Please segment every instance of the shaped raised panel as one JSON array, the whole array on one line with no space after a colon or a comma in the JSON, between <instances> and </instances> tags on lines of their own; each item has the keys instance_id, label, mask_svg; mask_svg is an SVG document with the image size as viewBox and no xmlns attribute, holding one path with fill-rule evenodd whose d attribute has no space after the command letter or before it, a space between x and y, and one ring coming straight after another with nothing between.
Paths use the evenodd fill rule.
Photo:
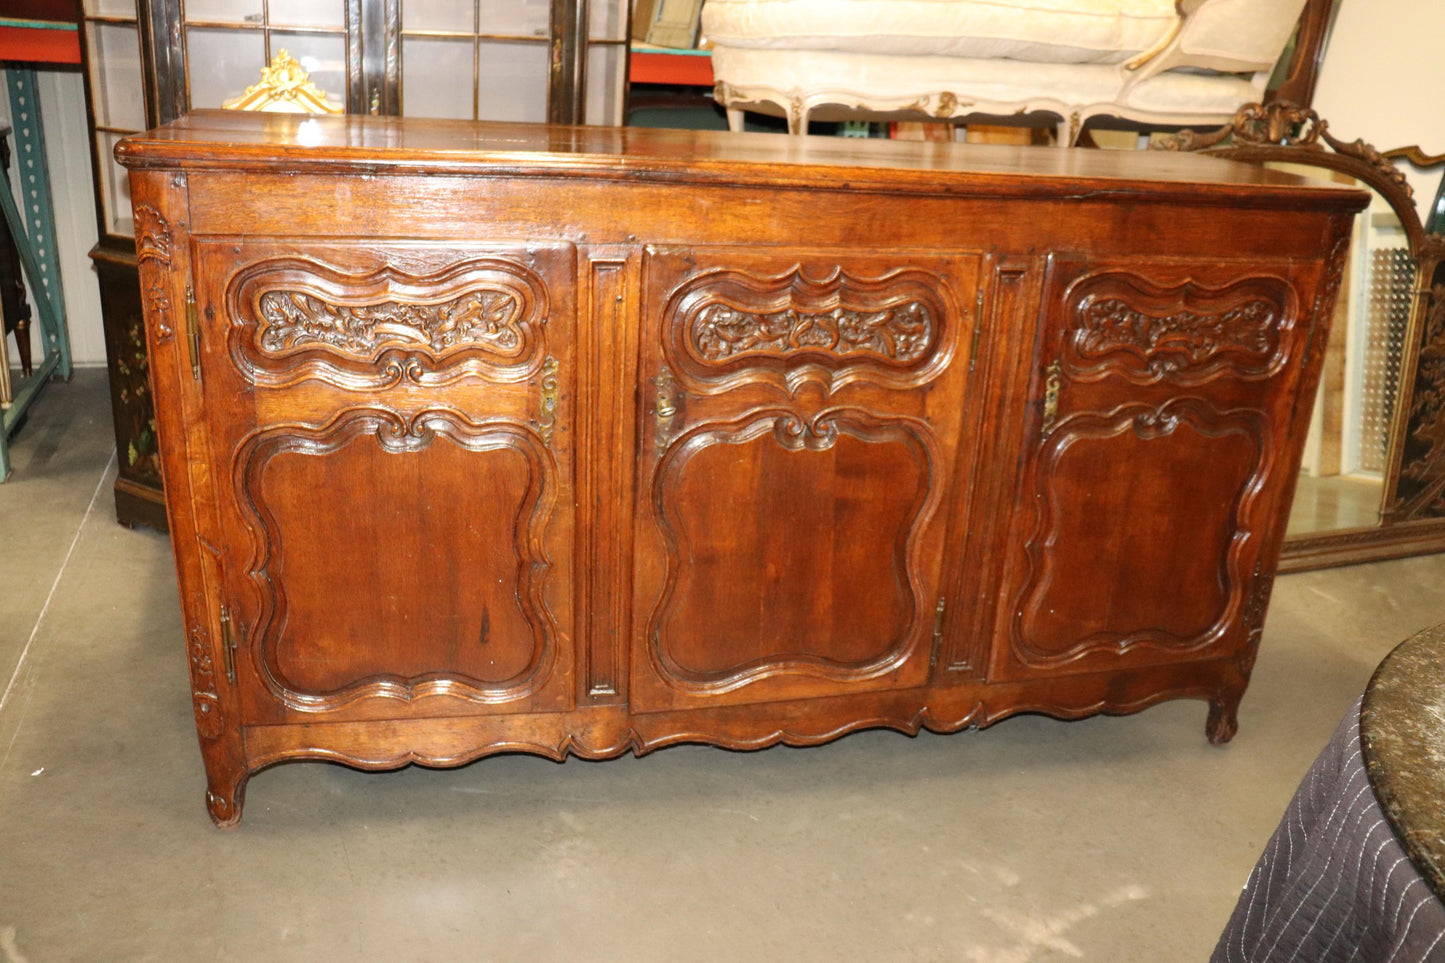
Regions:
<instances>
[{"instance_id":1,"label":"shaped raised panel","mask_svg":"<svg viewBox=\"0 0 1445 963\"><path fill-rule=\"evenodd\" d=\"M475 422L452 410L432 408L408 417L378 406L346 409L325 426L277 425L255 432L238 447L233 464L234 495L251 548L242 576L254 605L243 635L250 666L275 701L294 711L337 711L367 698L409 702L436 695L482 704L566 705L571 655L561 643L559 617L548 604L554 579L564 593L569 572L566 553L549 551L548 538L567 534L556 463L531 427L502 420Z\"/></svg>"},{"instance_id":2,"label":"shaped raised panel","mask_svg":"<svg viewBox=\"0 0 1445 963\"><path fill-rule=\"evenodd\" d=\"M1266 379L1279 372L1290 358L1292 328L1299 311L1294 289L1288 281L1278 276L1250 275L1229 280L1215 286L1187 277L1174 282L1162 282L1127 271L1109 270L1088 275L1072 283L1064 299L1068 316L1061 349L1064 374L1074 381L1092 381L1116 376L1137 384L1167 383L1189 387L1222 377L1253 381Z\"/></svg>"},{"instance_id":3,"label":"shaped raised panel","mask_svg":"<svg viewBox=\"0 0 1445 963\"><path fill-rule=\"evenodd\" d=\"M661 320L665 357L686 387L706 394L727 391L746 383L770 383L792 393L811 380L831 392L856 382L890 388L915 387L936 379L955 352L962 321L957 303L972 296L977 270L977 255L898 254L887 258L835 257L823 253L787 259L729 251L690 251L686 253L650 251L650 277L664 300Z\"/></svg>"},{"instance_id":4,"label":"shaped raised panel","mask_svg":"<svg viewBox=\"0 0 1445 963\"><path fill-rule=\"evenodd\" d=\"M559 300L557 289L570 287L573 251L569 245L547 245L520 250L475 251L395 244L382 256L337 245L312 244L295 246L260 245L227 260L242 265L226 277L222 304L229 323L226 335L229 360L247 381L262 386L282 388L311 378L349 389L384 388L405 382L423 386L447 385L470 375L494 382L520 382L538 374L547 354L547 323Z\"/></svg>"},{"instance_id":5,"label":"shaped raised panel","mask_svg":"<svg viewBox=\"0 0 1445 963\"><path fill-rule=\"evenodd\" d=\"M1106 413L1083 412L1062 419L1045 441L1035 464L1031 489L1034 508L1025 540L1026 571L1016 595L1009 639L1012 658L1032 669L1098 668L1097 657L1171 658L1220 643L1245 610L1262 524L1262 486L1272 467L1271 424L1264 412L1250 409L1218 410L1200 398L1184 397L1161 404L1128 404Z\"/></svg>"},{"instance_id":6,"label":"shaped raised panel","mask_svg":"<svg viewBox=\"0 0 1445 963\"><path fill-rule=\"evenodd\" d=\"M939 639L944 538L953 473L967 470L977 415L967 407L968 342L974 319L959 310L975 301L981 260L975 253L895 251L868 254L747 248L703 248L684 251L649 249L644 272L642 379L639 485L646 509L638 514L635 614L643 633L634 659L633 700L654 707L754 701L924 684Z\"/></svg>"},{"instance_id":7,"label":"shaped raised panel","mask_svg":"<svg viewBox=\"0 0 1445 963\"><path fill-rule=\"evenodd\" d=\"M859 409L839 407L808 416L783 408L754 411L734 421L702 425L681 435L661 459L649 494L664 546L665 583L655 605L648 614L647 651L653 670L666 687L686 695L720 695L766 679L790 676L840 683L864 682L895 671L928 641L933 619L935 578L924 535L941 502L940 455L926 426L903 418L883 418Z\"/></svg>"}]
</instances>

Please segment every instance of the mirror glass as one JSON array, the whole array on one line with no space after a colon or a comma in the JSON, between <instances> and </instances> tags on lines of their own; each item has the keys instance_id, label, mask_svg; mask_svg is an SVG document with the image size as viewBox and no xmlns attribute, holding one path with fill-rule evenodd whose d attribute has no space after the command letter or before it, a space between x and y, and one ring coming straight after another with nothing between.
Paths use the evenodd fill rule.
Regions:
<instances>
[{"instance_id":1,"label":"mirror glass","mask_svg":"<svg viewBox=\"0 0 1445 963\"><path fill-rule=\"evenodd\" d=\"M1297 536L1377 526L1380 520L1392 425L1400 393L1400 370L1411 312L1415 275L1414 262L1401 221L1382 195L1372 190L1372 204L1356 217L1350 253L1332 327L1287 534ZM1343 183L1358 184L1351 177L1333 175ZM1316 168L1313 176L1330 173Z\"/></svg>"}]
</instances>

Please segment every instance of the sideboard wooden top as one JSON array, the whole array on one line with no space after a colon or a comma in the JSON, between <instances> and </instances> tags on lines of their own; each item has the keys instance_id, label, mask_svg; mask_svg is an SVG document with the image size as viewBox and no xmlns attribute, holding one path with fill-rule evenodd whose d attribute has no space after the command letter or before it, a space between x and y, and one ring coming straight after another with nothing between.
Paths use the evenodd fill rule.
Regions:
<instances>
[{"instance_id":1,"label":"sideboard wooden top","mask_svg":"<svg viewBox=\"0 0 1445 963\"><path fill-rule=\"evenodd\" d=\"M1205 204L1236 203L1245 196L1251 205L1303 209L1359 209L1363 192L1253 165L1167 152L1059 149L620 127L579 127L355 116L317 117L210 110L195 112L161 128L123 140L115 150L120 162L132 168L365 172L623 178L672 182L825 186L837 190L1005 196L1087 196L1120 191Z\"/></svg>"}]
</instances>

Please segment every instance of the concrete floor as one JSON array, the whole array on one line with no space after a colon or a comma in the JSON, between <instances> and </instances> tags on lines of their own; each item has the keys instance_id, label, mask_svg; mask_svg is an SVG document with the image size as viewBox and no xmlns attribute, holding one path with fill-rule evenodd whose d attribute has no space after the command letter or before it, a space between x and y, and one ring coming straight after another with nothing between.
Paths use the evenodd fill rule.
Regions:
<instances>
[{"instance_id":1,"label":"concrete floor","mask_svg":"<svg viewBox=\"0 0 1445 963\"><path fill-rule=\"evenodd\" d=\"M124 530L114 522L110 485L113 469L103 372L85 371L45 395L15 446L16 475L0 489L0 957L5 963L77 960L751 960L984 961L1204 961L1299 779L1386 652L1398 641L1445 616L1445 556L1281 577L1277 584L1252 687L1242 706L1240 736L1223 750L1205 743L1203 702L1170 703L1131 717L1064 722L1022 716L985 731L944 736L864 732L820 748L737 753L695 746L602 763L501 756L456 770L365 774L317 762L277 767L251 779L242 828L221 833L206 818L169 543L155 532Z\"/></svg>"}]
</instances>

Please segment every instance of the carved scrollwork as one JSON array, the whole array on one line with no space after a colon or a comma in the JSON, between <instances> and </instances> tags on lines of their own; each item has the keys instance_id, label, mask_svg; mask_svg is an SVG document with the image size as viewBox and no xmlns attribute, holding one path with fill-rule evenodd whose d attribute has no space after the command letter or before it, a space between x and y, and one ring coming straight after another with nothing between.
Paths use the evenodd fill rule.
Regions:
<instances>
[{"instance_id":1,"label":"carved scrollwork","mask_svg":"<svg viewBox=\"0 0 1445 963\"><path fill-rule=\"evenodd\" d=\"M650 620L648 653L661 679L676 691L697 695L726 693L773 676L799 675L834 681L867 681L894 670L931 638L935 608L932 595L925 592L920 550L921 534L938 509L943 487L934 483L942 458L926 424L905 418L882 418L861 409L834 407L809 415L785 408L755 410L737 421L704 423L682 433L659 462L652 490L653 510L665 547L665 583ZM829 452L845 437L871 446L888 447L897 466L907 466L914 481L896 492L900 506L893 558L886 551L870 560L878 569L871 579L878 592L898 596L890 603L905 615L895 637L878 639L870 654L856 661L838 660L815 652L779 651L723 668L696 668L675 655L671 633L676 610L690 598L696 578L694 547L687 533L696 530L701 506L681 503L678 493L700 456L719 446L747 446L771 441L789 452ZM756 565L756 558L740 558L738 565ZM693 625L696 620L681 618L679 625Z\"/></svg>"},{"instance_id":2,"label":"carved scrollwork","mask_svg":"<svg viewBox=\"0 0 1445 963\"><path fill-rule=\"evenodd\" d=\"M172 262L171 257L172 240L168 223L159 210L148 204L137 204L134 209L138 265L142 277L146 312L153 322L158 343L166 343L172 336L171 304L167 289L168 272Z\"/></svg>"},{"instance_id":3,"label":"carved scrollwork","mask_svg":"<svg viewBox=\"0 0 1445 963\"><path fill-rule=\"evenodd\" d=\"M438 354L462 345L483 345L502 355L515 354L523 339L517 326L522 310L522 299L511 290L478 290L439 304L412 304L396 301L353 306L330 303L303 291L277 290L264 293L257 304L263 324L259 340L263 352L279 356L291 349L312 344L327 346L349 355L371 357L380 347L395 345L427 348Z\"/></svg>"},{"instance_id":4,"label":"carved scrollwork","mask_svg":"<svg viewBox=\"0 0 1445 963\"><path fill-rule=\"evenodd\" d=\"M778 444L788 450L826 451L834 446L838 437L838 429L835 419L823 417L806 420L792 414L778 416L774 425L773 435Z\"/></svg>"},{"instance_id":5,"label":"carved scrollwork","mask_svg":"<svg viewBox=\"0 0 1445 963\"><path fill-rule=\"evenodd\" d=\"M476 703L499 703L535 695L543 687L557 660L557 622L543 595L551 565L542 540L556 496L556 469L534 428L509 421L474 423L458 412L434 407L407 417L385 408L363 407L344 410L326 426L276 425L255 432L242 443L233 462L234 494L252 543L251 559L244 569L259 602L255 625L241 645L253 652L265 685L280 702L291 709L312 712L332 711L372 697L408 701L444 694ZM518 498L511 555L515 560L516 607L532 638L526 665L509 678L487 682L441 667L422 676L371 675L323 692L291 681L278 655L278 645L288 625L288 610L295 607L286 590L287 534L279 523L272 497L286 497L268 488L265 478L280 455L325 458L369 439L388 454L417 453L439 443L453 444L469 453L507 452L520 457L525 478ZM482 644L486 645L485 613Z\"/></svg>"},{"instance_id":6,"label":"carved scrollwork","mask_svg":"<svg viewBox=\"0 0 1445 963\"><path fill-rule=\"evenodd\" d=\"M1323 324L1333 318L1337 300L1342 285L1350 247L1350 238L1346 236L1337 241L1326 259L1323 276L1317 292L1312 314L1315 328L1306 351L1305 364L1309 364L1316 352L1326 350L1325 338L1315 336L1321 329Z\"/></svg>"},{"instance_id":7,"label":"carved scrollwork","mask_svg":"<svg viewBox=\"0 0 1445 963\"><path fill-rule=\"evenodd\" d=\"M1389 155L1360 138L1348 142L1338 139L1329 132L1329 124L1313 110L1285 101L1273 101L1267 104L1251 103L1240 107L1231 122L1214 131L1196 132L1188 129L1161 139L1154 145L1156 149L1176 151L1199 151L1217 147L1229 140L1229 149L1242 150L1253 148L1291 148L1323 152L1326 145L1337 154L1357 161L1371 170L1375 179L1381 179L1408 199L1412 194L1412 189L1404 173L1392 163Z\"/></svg>"},{"instance_id":8,"label":"carved scrollwork","mask_svg":"<svg viewBox=\"0 0 1445 963\"><path fill-rule=\"evenodd\" d=\"M188 645L193 693L193 704L198 734L204 738L215 739L222 734L222 717L220 700L217 688L209 634L202 623L192 623L189 635Z\"/></svg>"},{"instance_id":9,"label":"carved scrollwork","mask_svg":"<svg viewBox=\"0 0 1445 963\"><path fill-rule=\"evenodd\" d=\"M1113 272L1089 277L1075 284L1067 300L1074 307L1064 353L1066 369L1072 380L1093 380L1114 374L1144 385L1164 381L1182 385L1196 385L1219 375L1255 380L1271 377L1287 360L1282 335L1295 322L1295 295L1289 283L1277 277L1251 277L1217 289L1189 281L1168 288L1129 274Z\"/></svg>"},{"instance_id":10,"label":"carved scrollwork","mask_svg":"<svg viewBox=\"0 0 1445 963\"><path fill-rule=\"evenodd\" d=\"M1263 631L1264 621L1275 578L1274 570L1264 571L1260 564L1256 563L1251 580L1251 587L1242 618L1242 626L1246 635L1247 643L1241 657L1240 667L1244 677L1248 678L1252 670L1259 641Z\"/></svg>"},{"instance_id":11,"label":"carved scrollwork","mask_svg":"<svg viewBox=\"0 0 1445 963\"><path fill-rule=\"evenodd\" d=\"M228 314L233 320L227 340L233 362L251 381L268 386L288 385L312 377L350 388L387 387L405 381L417 384L445 384L471 373L513 383L534 375L544 360L543 335L548 307L546 288L541 278L527 266L504 258L470 257L433 274L419 275L389 264L365 273L348 273L311 258L286 256L261 260L236 273L227 289Z\"/></svg>"},{"instance_id":12,"label":"carved scrollwork","mask_svg":"<svg viewBox=\"0 0 1445 963\"><path fill-rule=\"evenodd\" d=\"M952 314L939 277L916 269L895 270L879 277L859 278L840 268L817 280L797 267L780 275L756 275L738 270L709 270L690 278L670 297L664 329L670 333L669 351L680 373L703 390L724 389L742 373L781 380L791 393L806 380L822 380L831 390L858 378L894 385L915 384L932 376L946 359L942 350L944 330Z\"/></svg>"},{"instance_id":13,"label":"carved scrollwork","mask_svg":"<svg viewBox=\"0 0 1445 963\"><path fill-rule=\"evenodd\" d=\"M933 329L936 323L928 306L919 301L911 301L879 311L850 311L839 309L815 313L801 312L792 308L770 314L747 313L727 304L710 304L690 318L691 347L706 361L717 362L749 354L784 356L810 350L836 355L866 353L907 363L924 355L931 345Z\"/></svg>"},{"instance_id":14,"label":"carved scrollwork","mask_svg":"<svg viewBox=\"0 0 1445 963\"><path fill-rule=\"evenodd\" d=\"M1252 409L1217 410L1203 399L1183 396L1158 405L1128 404L1109 412L1079 412L1062 421L1044 443L1035 470L1036 509L1033 526L1025 546L1027 573L1017 597L1011 643L1015 656L1027 666L1057 668L1094 654L1107 653L1117 658L1137 649L1186 654L1219 642L1238 620L1262 619L1269 588L1246 567L1257 537L1259 499L1274 460L1265 413ZM1149 444L1170 438L1186 428L1204 440L1238 439L1250 453L1248 470L1234 491L1227 542L1218 573L1221 604L1206 628L1184 634L1150 624L1083 632L1065 644L1056 639L1046 646L1038 644L1039 625L1057 627L1086 621L1079 612L1067 617L1056 612L1059 600L1050 596L1065 560L1082 550L1062 536L1078 518L1077 505L1066 504L1071 482L1067 465L1086 445L1111 445L1129 435ZM1128 506L1121 504L1114 510L1123 513ZM1099 523L1114 529L1118 523Z\"/></svg>"},{"instance_id":15,"label":"carved scrollwork","mask_svg":"<svg viewBox=\"0 0 1445 963\"><path fill-rule=\"evenodd\" d=\"M1439 517L1445 514L1445 414L1445 265L1438 267L1430 288L1422 294L1420 345L1415 389L1412 395L1398 489L1399 501L1392 514L1397 520Z\"/></svg>"}]
</instances>

